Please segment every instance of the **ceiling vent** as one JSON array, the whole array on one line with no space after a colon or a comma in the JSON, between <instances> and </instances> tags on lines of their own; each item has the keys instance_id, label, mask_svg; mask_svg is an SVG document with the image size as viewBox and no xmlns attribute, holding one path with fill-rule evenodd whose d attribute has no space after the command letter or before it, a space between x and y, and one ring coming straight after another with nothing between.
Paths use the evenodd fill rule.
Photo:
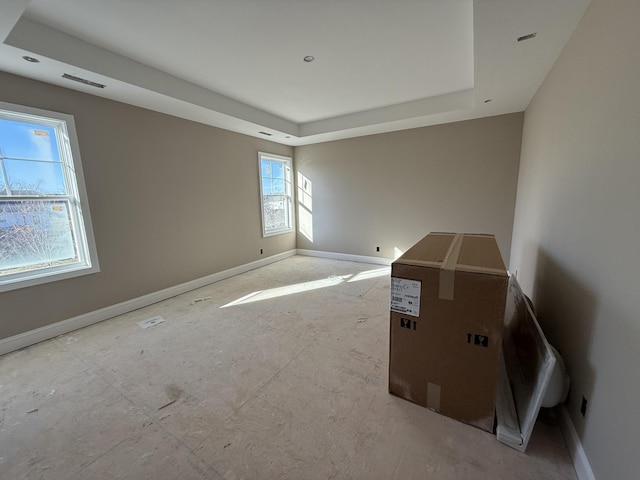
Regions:
<instances>
[{"instance_id":1,"label":"ceiling vent","mask_svg":"<svg viewBox=\"0 0 640 480\"><path fill-rule=\"evenodd\" d=\"M67 79L81 83L98 88L105 88L104 84L97 83L80 77L75 76L65 73L62 77L66 79Z\"/></svg>"},{"instance_id":2,"label":"ceiling vent","mask_svg":"<svg viewBox=\"0 0 640 480\"><path fill-rule=\"evenodd\" d=\"M536 37L537 33L538 32L533 32L535 33L532 33L518 37L517 40L519 42L530 39Z\"/></svg>"}]
</instances>

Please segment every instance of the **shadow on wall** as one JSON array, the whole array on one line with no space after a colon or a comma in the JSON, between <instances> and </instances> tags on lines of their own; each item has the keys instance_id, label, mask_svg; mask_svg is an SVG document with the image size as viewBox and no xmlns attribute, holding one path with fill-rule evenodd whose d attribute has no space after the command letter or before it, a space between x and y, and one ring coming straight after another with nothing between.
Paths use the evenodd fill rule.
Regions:
<instances>
[{"instance_id":1,"label":"shadow on wall","mask_svg":"<svg viewBox=\"0 0 640 480\"><path fill-rule=\"evenodd\" d=\"M584 423L581 409L583 395L587 400L587 404L592 395L596 379L596 370L590 363L590 350L593 338L595 317L597 312L597 300L594 294L562 265L560 261L544 250L538 250L532 299L539 322L548 340L560 353L566 364L571 380L571 389L566 402L577 432L581 437L584 432Z\"/></svg>"}]
</instances>

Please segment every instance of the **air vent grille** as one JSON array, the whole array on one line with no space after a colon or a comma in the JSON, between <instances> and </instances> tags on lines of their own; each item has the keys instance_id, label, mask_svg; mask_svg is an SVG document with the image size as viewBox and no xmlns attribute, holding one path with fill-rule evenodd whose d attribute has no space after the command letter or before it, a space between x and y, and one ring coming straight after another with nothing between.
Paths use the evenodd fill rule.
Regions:
<instances>
[{"instance_id":1,"label":"air vent grille","mask_svg":"<svg viewBox=\"0 0 640 480\"><path fill-rule=\"evenodd\" d=\"M532 33L518 37L517 40L519 42L530 39L536 37L537 33L538 32L533 32L535 33Z\"/></svg>"},{"instance_id":2,"label":"air vent grille","mask_svg":"<svg viewBox=\"0 0 640 480\"><path fill-rule=\"evenodd\" d=\"M79 77L75 76L65 73L62 77L66 79L67 79L81 83L98 88L104 88L107 87L103 84L102 84L95 82Z\"/></svg>"}]
</instances>

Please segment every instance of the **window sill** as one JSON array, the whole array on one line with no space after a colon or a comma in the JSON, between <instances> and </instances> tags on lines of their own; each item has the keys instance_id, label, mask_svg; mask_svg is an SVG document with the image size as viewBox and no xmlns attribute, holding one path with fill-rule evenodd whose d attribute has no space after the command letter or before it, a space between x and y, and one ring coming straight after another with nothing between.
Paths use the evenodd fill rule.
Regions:
<instances>
[{"instance_id":1,"label":"window sill","mask_svg":"<svg viewBox=\"0 0 640 480\"><path fill-rule=\"evenodd\" d=\"M82 265L72 268L67 268L62 271L48 271L34 272L30 274L25 274L18 278L4 280L0 280L0 293L43 284L76 277L100 272L99 265L87 266Z\"/></svg>"}]
</instances>

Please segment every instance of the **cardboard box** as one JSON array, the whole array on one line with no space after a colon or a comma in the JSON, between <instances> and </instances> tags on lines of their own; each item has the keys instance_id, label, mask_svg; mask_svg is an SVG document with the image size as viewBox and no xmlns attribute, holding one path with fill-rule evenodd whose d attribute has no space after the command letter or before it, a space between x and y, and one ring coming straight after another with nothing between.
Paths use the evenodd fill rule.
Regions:
<instances>
[{"instance_id":1,"label":"cardboard box","mask_svg":"<svg viewBox=\"0 0 640 480\"><path fill-rule=\"evenodd\" d=\"M390 338L389 392L408 400L487 431L493 431L496 394L501 354L503 321L508 285L508 277L494 236L482 234L431 233L392 263Z\"/></svg>"}]
</instances>

